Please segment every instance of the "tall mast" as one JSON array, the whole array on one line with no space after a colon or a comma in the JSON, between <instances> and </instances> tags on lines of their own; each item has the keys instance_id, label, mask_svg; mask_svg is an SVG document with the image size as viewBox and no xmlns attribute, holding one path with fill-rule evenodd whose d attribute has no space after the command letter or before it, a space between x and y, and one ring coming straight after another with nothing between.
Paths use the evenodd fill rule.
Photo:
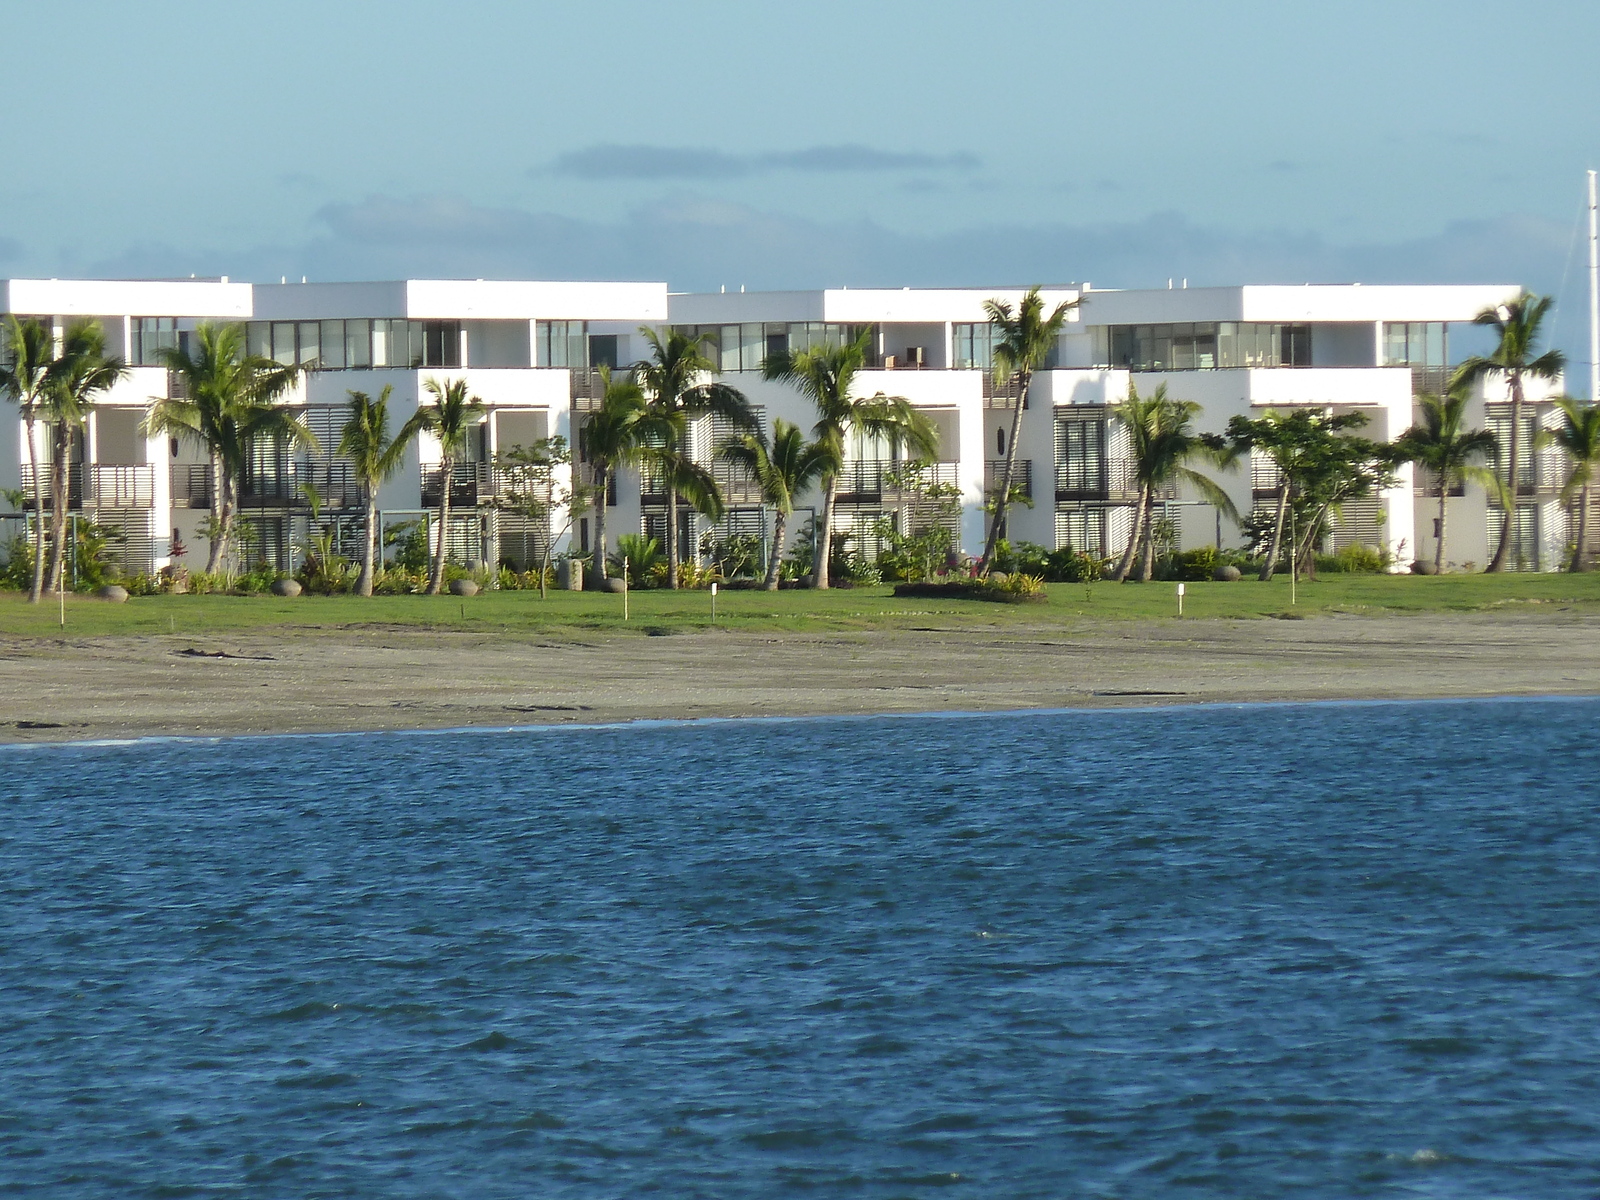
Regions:
<instances>
[{"instance_id":1,"label":"tall mast","mask_svg":"<svg viewBox=\"0 0 1600 1200\"><path fill-rule=\"evenodd\" d=\"M1600 227L1597 223L1597 195L1596 170L1588 170L1588 186L1590 319L1590 403L1600 403Z\"/></svg>"}]
</instances>

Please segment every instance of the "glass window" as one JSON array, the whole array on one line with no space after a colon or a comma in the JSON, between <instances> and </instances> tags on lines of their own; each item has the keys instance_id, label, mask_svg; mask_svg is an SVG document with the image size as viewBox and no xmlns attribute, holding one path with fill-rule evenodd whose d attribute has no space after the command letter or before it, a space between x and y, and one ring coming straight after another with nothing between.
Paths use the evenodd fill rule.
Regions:
<instances>
[{"instance_id":1,"label":"glass window","mask_svg":"<svg viewBox=\"0 0 1600 1200\"><path fill-rule=\"evenodd\" d=\"M372 323L367 320L350 320L344 322L345 340L345 357L347 366L352 369L368 369L372 363Z\"/></svg>"},{"instance_id":2,"label":"glass window","mask_svg":"<svg viewBox=\"0 0 1600 1200\"><path fill-rule=\"evenodd\" d=\"M271 335L270 324L263 322L252 322L247 325L247 355L259 358L271 358Z\"/></svg>"},{"instance_id":3,"label":"glass window","mask_svg":"<svg viewBox=\"0 0 1600 1200\"><path fill-rule=\"evenodd\" d=\"M291 322L274 322L271 326L271 337L272 343L271 356L273 360L281 364L291 366L296 364L295 324Z\"/></svg>"},{"instance_id":4,"label":"glass window","mask_svg":"<svg viewBox=\"0 0 1600 1200\"><path fill-rule=\"evenodd\" d=\"M343 369L346 365L346 348L344 322L336 320L320 321L319 342L323 369Z\"/></svg>"},{"instance_id":5,"label":"glass window","mask_svg":"<svg viewBox=\"0 0 1600 1200\"><path fill-rule=\"evenodd\" d=\"M300 322L298 329L298 361L301 365L318 366L320 361L320 322Z\"/></svg>"},{"instance_id":6,"label":"glass window","mask_svg":"<svg viewBox=\"0 0 1600 1200\"><path fill-rule=\"evenodd\" d=\"M608 335L589 335L588 344L589 366L596 368L603 366L614 371L618 368L618 336L614 334ZM709 356L715 358L716 352L714 345L707 345L705 349Z\"/></svg>"},{"instance_id":7,"label":"glass window","mask_svg":"<svg viewBox=\"0 0 1600 1200\"><path fill-rule=\"evenodd\" d=\"M136 318L132 323L134 343L129 358L134 365L160 365L160 354L163 350L176 348L179 343L176 318L167 317Z\"/></svg>"},{"instance_id":8,"label":"glass window","mask_svg":"<svg viewBox=\"0 0 1600 1200\"><path fill-rule=\"evenodd\" d=\"M541 321L537 323L538 366L558 368L582 369L587 367L587 324L581 321Z\"/></svg>"}]
</instances>

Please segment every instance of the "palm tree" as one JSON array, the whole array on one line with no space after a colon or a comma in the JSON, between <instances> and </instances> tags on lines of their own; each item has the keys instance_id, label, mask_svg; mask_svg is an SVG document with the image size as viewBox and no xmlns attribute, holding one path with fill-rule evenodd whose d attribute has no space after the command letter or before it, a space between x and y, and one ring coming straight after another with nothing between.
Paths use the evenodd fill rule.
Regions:
<instances>
[{"instance_id":1,"label":"palm tree","mask_svg":"<svg viewBox=\"0 0 1600 1200\"><path fill-rule=\"evenodd\" d=\"M979 567L980 574L988 574L1011 499L1012 484L1022 413L1026 407L1034 373L1044 365L1053 351L1069 312L1079 304L1078 300L1062 302L1046 318L1040 290L1036 285L1026 293L1014 311L1009 302L991 299L984 303L985 312L1001 337L993 346L992 357L994 377L997 383L1004 384L1015 378L1018 386L1003 471L994 500L990 525Z\"/></svg>"},{"instance_id":2,"label":"palm tree","mask_svg":"<svg viewBox=\"0 0 1600 1200\"><path fill-rule=\"evenodd\" d=\"M828 461L821 480L825 500L818 527L812 581L816 588L828 588L833 514L846 442L852 432L887 439L895 446L906 445L916 457L934 459L939 451L937 431L928 418L903 397L890 397L880 393L866 399L854 396L856 376L862 368L873 338L872 328L865 328L851 343L780 352L767 357L761 365L765 379L789 382L813 401L819 416L813 428L813 441Z\"/></svg>"},{"instance_id":3,"label":"palm tree","mask_svg":"<svg viewBox=\"0 0 1600 1200\"><path fill-rule=\"evenodd\" d=\"M208 573L216 573L222 567L233 528L239 493L253 440L286 439L291 443L315 449L317 440L303 421L277 402L297 385L305 367L286 365L245 352L245 326L237 323L220 325L204 322L197 326L187 346L163 348L159 353L163 365L183 382L178 395L153 400L143 424L147 434L163 434L188 440L206 452L211 462Z\"/></svg>"},{"instance_id":4,"label":"palm tree","mask_svg":"<svg viewBox=\"0 0 1600 1200\"><path fill-rule=\"evenodd\" d=\"M774 530L764 589L777 591L787 518L792 513L796 497L812 487L828 471L834 459L819 443L806 443L799 427L780 418L774 420L771 445L758 433L748 433L730 441L719 450L722 457L746 470L760 488L764 501L774 508Z\"/></svg>"},{"instance_id":5,"label":"palm tree","mask_svg":"<svg viewBox=\"0 0 1600 1200\"><path fill-rule=\"evenodd\" d=\"M1561 494L1563 503L1570 504L1574 492L1578 498L1578 517L1574 553L1569 565L1569 572L1588 571L1586 559L1586 535L1590 490L1595 481L1597 464L1600 464L1600 408L1593 403L1586 405L1568 398L1561 398L1555 402L1563 415L1563 423L1559 428L1541 431L1536 445L1555 444L1565 451L1573 464Z\"/></svg>"},{"instance_id":6,"label":"palm tree","mask_svg":"<svg viewBox=\"0 0 1600 1200\"><path fill-rule=\"evenodd\" d=\"M49 367L54 360L52 330L38 320L19 321L14 314L6 314L4 329L4 351L0 358L0 392L19 407L27 446L35 521L34 534L33 572L29 595L30 602L38 603L42 596L45 556L43 525L44 517L44 484L39 470L36 434L40 400Z\"/></svg>"},{"instance_id":7,"label":"palm tree","mask_svg":"<svg viewBox=\"0 0 1600 1200\"><path fill-rule=\"evenodd\" d=\"M377 498L379 489L403 464L405 452L421 428L420 409L392 439L389 432L388 405L393 387L386 384L375 401L367 393L351 389L348 393L349 416L342 428L336 453L351 463L354 476L362 489L365 511L362 563L356 587L357 595L372 596L377 534Z\"/></svg>"},{"instance_id":8,"label":"palm tree","mask_svg":"<svg viewBox=\"0 0 1600 1200\"><path fill-rule=\"evenodd\" d=\"M1451 388L1491 376L1501 376L1506 380L1511 398L1511 436L1507 454L1505 515L1498 544L1486 572L1503 572L1510 546L1515 515L1520 462L1522 410L1525 378L1553 380L1559 377L1565 365L1565 356L1557 349L1534 355L1543 322L1554 303L1553 297L1523 294L1495 308L1486 308L1473 319L1475 324L1495 327L1499 338L1496 348L1489 356L1473 356L1463 361L1452 377Z\"/></svg>"},{"instance_id":9,"label":"palm tree","mask_svg":"<svg viewBox=\"0 0 1600 1200\"><path fill-rule=\"evenodd\" d=\"M637 465L654 445L665 444L673 431L671 425L652 412L640 387L631 377L614 378L609 368L600 367L603 392L599 406L589 415L579 431L578 440L583 460L591 466L593 476L596 535L592 577L601 588L607 579L608 561L607 499L613 474L620 467Z\"/></svg>"},{"instance_id":10,"label":"palm tree","mask_svg":"<svg viewBox=\"0 0 1600 1200\"><path fill-rule=\"evenodd\" d=\"M1493 473L1473 460L1493 457L1499 450L1498 438L1488 429L1467 430L1463 428L1468 395L1466 387L1454 387L1445 397L1424 393L1417 398L1422 420L1406 430L1396 442L1395 447L1402 460L1416 463L1434 474L1438 495L1438 527L1434 560L1435 573L1441 573L1445 562L1447 499L1450 489L1471 479L1493 490L1499 486Z\"/></svg>"},{"instance_id":11,"label":"palm tree","mask_svg":"<svg viewBox=\"0 0 1600 1200\"><path fill-rule=\"evenodd\" d=\"M1111 410L1112 417L1128 431L1131 456L1138 488L1133 527L1126 550L1111 578L1124 582L1139 554L1139 580L1146 583L1152 578L1154 553L1153 503L1155 494L1176 482L1188 483L1206 501L1237 521L1237 512L1230 498L1219 485L1187 464L1199 460L1222 466L1230 461L1220 438L1195 432L1192 421L1201 411L1200 404L1169 398L1163 383L1148 397L1140 397L1131 379L1127 398Z\"/></svg>"},{"instance_id":12,"label":"palm tree","mask_svg":"<svg viewBox=\"0 0 1600 1200\"><path fill-rule=\"evenodd\" d=\"M719 366L702 349L710 334L695 338L677 330L669 330L664 341L655 329L645 326L639 330L651 347L651 356L634 364L631 376L644 395L654 420L665 428L667 437L652 456L663 471L667 502L667 530L668 588L677 588L680 551L677 513L680 494L702 513L721 512L721 497L709 475L696 469L683 445L690 421L713 414L730 420L737 429L752 430L760 427L746 397L734 387L705 379L720 373Z\"/></svg>"},{"instance_id":13,"label":"palm tree","mask_svg":"<svg viewBox=\"0 0 1600 1200\"><path fill-rule=\"evenodd\" d=\"M98 395L109 390L128 373L121 359L107 357L104 328L97 322L82 321L73 323L65 332L62 352L49 369L39 404L40 415L54 427L51 488L52 498L50 558L45 570L47 591L58 592L63 588L69 500L69 475L73 436L84 428Z\"/></svg>"},{"instance_id":14,"label":"palm tree","mask_svg":"<svg viewBox=\"0 0 1600 1200\"><path fill-rule=\"evenodd\" d=\"M454 466L457 458L466 451L471 431L481 423L487 412L481 400L468 394L466 381L457 380L444 384L434 378L428 378L423 385L434 398L434 405L419 406L415 419L419 427L437 436L441 451L440 472L439 525L426 595L439 595L443 588Z\"/></svg>"}]
</instances>

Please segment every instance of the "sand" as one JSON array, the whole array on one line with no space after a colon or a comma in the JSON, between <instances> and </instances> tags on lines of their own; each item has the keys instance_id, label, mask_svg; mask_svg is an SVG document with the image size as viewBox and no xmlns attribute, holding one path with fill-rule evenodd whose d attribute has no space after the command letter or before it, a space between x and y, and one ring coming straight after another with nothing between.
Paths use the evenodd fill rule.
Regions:
<instances>
[{"instance_id":1,"label":"sand","mask_svg":"<svg viewBox=\"0 0 1600 1200\"><path fill-rule=\"evenodd\" d=\"M1296 620L1132 621L1032 628L911 629L823 634L729 632L525 639L392 628L271 630L228 636L0 640L0 742L55 741L162 735L218 736L296 731L359 731L694 718L1312 700L1600 694L1600 616L1524 611L1513 614L1329 615Z\"/></svg>"}]
</instances>

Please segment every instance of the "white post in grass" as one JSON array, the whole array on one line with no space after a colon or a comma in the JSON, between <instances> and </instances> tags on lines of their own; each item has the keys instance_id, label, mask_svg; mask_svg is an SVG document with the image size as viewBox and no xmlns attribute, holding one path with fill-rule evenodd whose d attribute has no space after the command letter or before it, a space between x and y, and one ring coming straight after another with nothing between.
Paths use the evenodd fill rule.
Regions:
<instances>
[{"instance_id":1,"label":"white post in grass","mask_svg":"<svg viewBox=\"0 0 1600 1200\"><path fill-rule=\"evenodd\" d=\"M1184 582L1180 582L1176 584L1177 607L1177 615L1180 619L1183 615L1183 607L1186 588Z\"/></svg>"},{"instance_id":2,"label":"white post in grass","mask_svg":"<svg viewBox=\"0 0 1600 1200\"><path fill-rule=\"evenodd\" d=\"M716 582L710 583L710 593L711 623L715 624L716 608L716 601L718 586Z\"/></svg>"},{"instance_id":3,"label":"white post in grass","mask_svg":"<svg viewBox=\"0 0 1600 1200\"><path fill-rule=\"evenodd\" d=\"M624 622L629 619L629 570L628 559L625 555L622 560L623 571L622 575L624 615Z\"/></svg>"}]
</instances>

